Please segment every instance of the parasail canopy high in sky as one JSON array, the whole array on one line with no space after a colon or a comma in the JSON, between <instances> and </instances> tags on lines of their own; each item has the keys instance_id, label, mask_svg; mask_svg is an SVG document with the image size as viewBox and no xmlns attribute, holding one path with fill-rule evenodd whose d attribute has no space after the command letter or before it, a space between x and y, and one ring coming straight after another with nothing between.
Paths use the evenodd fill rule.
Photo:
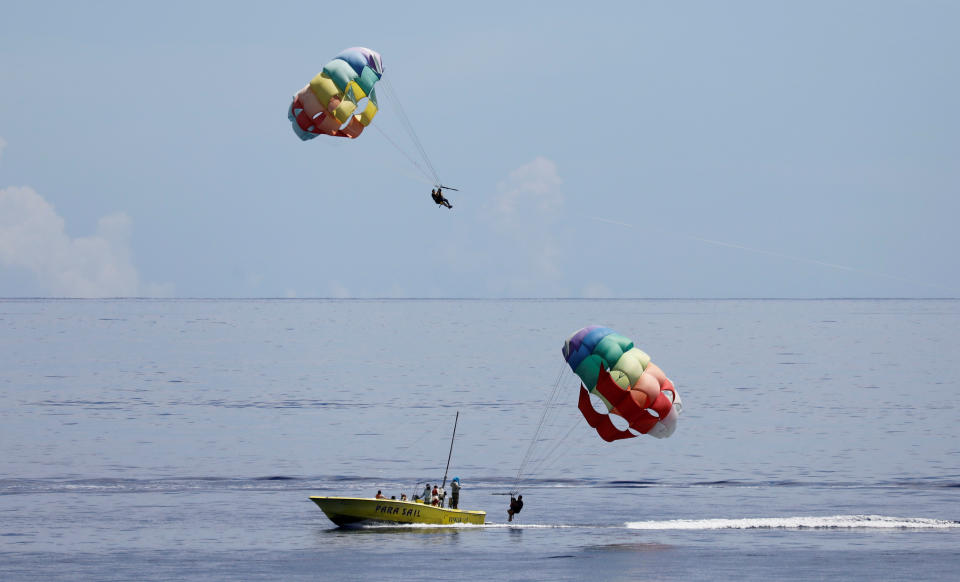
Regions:
<instances>
[{"instance_id":1,"label":"parasail canopy high in sky","mask_svg":"<svg viewBox=\"0 0 960 582\"><path fill-rule=\"evenodd\" d=\"M296 134L304 141L323 135L356 138L373 119L378 110L374 84L381 79L383 72L382 62L379 53L364 47L353 47L343 51L326 64L320 72L306 86L296 93L288 110L288 117Z\"/></svg>"},{"instance_id":2,"label":"parasail canopy high in sky","mask_svg":"<svg viewBox=\"0 0 960 582\"><path fill-rule=\"evenodd\" d=\"M652 363L649 356L635 346L633 341L608 328L594 325L580 329L567 339L563 348L563 355L569 366L581 378L579 409L589 424L607 441L636 437L638 432L660 438L668 437L675 431L682 403L676 388L659 367ZM594 394L602 400L609 413L605 414L595 411L588 394ZM622 430L617 428L608 415L615 414L625 419L630 428Z\"/></svg>"}]
</instances>

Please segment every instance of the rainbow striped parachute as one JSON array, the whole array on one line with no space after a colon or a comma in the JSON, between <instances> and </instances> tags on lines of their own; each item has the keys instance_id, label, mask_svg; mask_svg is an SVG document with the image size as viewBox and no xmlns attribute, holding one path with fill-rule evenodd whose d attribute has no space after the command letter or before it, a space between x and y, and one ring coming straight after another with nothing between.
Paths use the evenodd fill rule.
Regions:
<instances>
[{"instance_id":1,"label":"rainbow striped parachute","mask_svg":"<svg viewBox=\"0 0 960 582\"><path fill-rule=\"evenodd\" d=\"M378 109L374 84L381 79L383 72L381 56L376 52L364 47L353 47L343 51L324 66L322 71L295 95L288 111L288 117L296 134L305 141L320 135L326 135L355 138L371 123Z\"/></svg>"},{"instance_id":2,"label":"rainbow striped parachute","mask_svg":"<svg viewBox=\"0 0 960 582\"><path fill-rule=\"evenodd\" d=\"M604 440L611 441L635 437L639 433L661 438L669 437L675 431L682 403L676 388L647 354L635 347L634 342L608 328L594 325L580 329L567 339L563 348L563 354L568 366L581 378L579 409L587 421ZM588 394L594 394L601 399L610 414L597 413ZM620 416L627 421L628 429L618 429L611 420L609 414Z\"/></svg>"}]
</instances>

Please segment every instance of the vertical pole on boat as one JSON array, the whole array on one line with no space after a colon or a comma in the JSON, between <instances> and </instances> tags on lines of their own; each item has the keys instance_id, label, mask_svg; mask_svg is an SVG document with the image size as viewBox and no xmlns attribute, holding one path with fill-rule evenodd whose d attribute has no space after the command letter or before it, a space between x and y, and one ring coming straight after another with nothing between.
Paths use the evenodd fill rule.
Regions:
<instances>
[{"instance_id":1,"label":"vertical pole on boat","mask_svg":"<svg viewBox=\"0 0 960 582\"><path fill-rule=\"evenodd\" d=\"M459 411L457 411L455 419L455 423L449 451L447 463L443 479L443 483L441 488L445 488L450 462L452 456L452 452L458 419L459 415Z\"/></svg>"}]
</instances>

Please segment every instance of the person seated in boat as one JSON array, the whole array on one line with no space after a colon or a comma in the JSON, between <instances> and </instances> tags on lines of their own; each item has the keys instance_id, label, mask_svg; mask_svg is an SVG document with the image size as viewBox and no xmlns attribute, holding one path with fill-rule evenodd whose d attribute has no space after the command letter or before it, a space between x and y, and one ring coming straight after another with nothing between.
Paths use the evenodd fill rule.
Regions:
<instances>
[{"instance_id":1,"label":"person seated in boat","mask_svg":"<svg viewBox=\"0 0 960 582\"><path fill-rule=\"evenodd\" d=\"M385 499L385 496L382 495L382 491L380 490L379 489L375 497L377 499Z\"/></svg>"},{"instance_id":2,"label":"person seated in boat","mask_svg":"<svg viewBox=\"0 0 960 582\"><path fill-rule=\"evenodd\" d=\"M459 497L460 490L461 486L460 482L459 477L455 477L451 483L451 496L449 506L452 509L458 509Z\"/></svg>"},{"instance_id":3,"label":"person seated in boat","mask_svg":"<svg viewBox=\"0 0 960 582\"><path fill-rule=\"evenodd\" d=\"M508 510L508 514L509 518L508 521L512 521L513 516L521 511L523 506L522 495L518 495L515 499L512 494L510 497L510 506Z\"/></svg>"},{"instance_id":4,"label":"person seated in boat","mask_svg":"<svg viewBox=\"0 0 960 582\"><path fill-rule=\"evenodd\" d=\"M407 497L405 493L401 493L400 501L407 501Z\"/></svg>"},{"instance_id":5,"label":"person seated in boat","mask_svg":"<svg viewBox=\"0 0 960 582\"><path fill-rule=\"evenodd\" d=\"M389 498L392 500L396 500L396 496L394 495L393 495Z\"/></svg>"},{"instance_id":6,"label":"person seated in boat","mask_svg":"<svg viewBox=\"0 0 960 582\"><path fill-rule=\"evenodd\" d=\"M438 487L434 486L432 490L430 499L431 501L431 505L436 506L438 505L439 499L439 494Z\"/></svg>"}]
</instances>

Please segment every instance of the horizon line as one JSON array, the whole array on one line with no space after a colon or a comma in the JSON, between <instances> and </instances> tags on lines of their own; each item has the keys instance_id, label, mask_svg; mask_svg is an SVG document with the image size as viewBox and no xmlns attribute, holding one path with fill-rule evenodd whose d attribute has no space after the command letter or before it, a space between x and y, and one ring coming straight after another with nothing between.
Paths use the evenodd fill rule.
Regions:
<instances>
[{"instance_id":1,"label":"horizon line","mask_svg":"<svg viewBox=\"0 0 960 582\"><path fill-rule=\"evenodd\" d=\"M390 296L344 297L313 296L307 297L257 296L191 296L175 297L129 296L80 297L66 296L14 296L10 297L0 297L0 301L830 301L844 301L873 300L877 301L914 300L947 301L960 300L960 297L886 296L824 296L820 297L760 296L756 297L738 296L644 297L501 297L394 297Z\"/></svg>"}]
</instances>

